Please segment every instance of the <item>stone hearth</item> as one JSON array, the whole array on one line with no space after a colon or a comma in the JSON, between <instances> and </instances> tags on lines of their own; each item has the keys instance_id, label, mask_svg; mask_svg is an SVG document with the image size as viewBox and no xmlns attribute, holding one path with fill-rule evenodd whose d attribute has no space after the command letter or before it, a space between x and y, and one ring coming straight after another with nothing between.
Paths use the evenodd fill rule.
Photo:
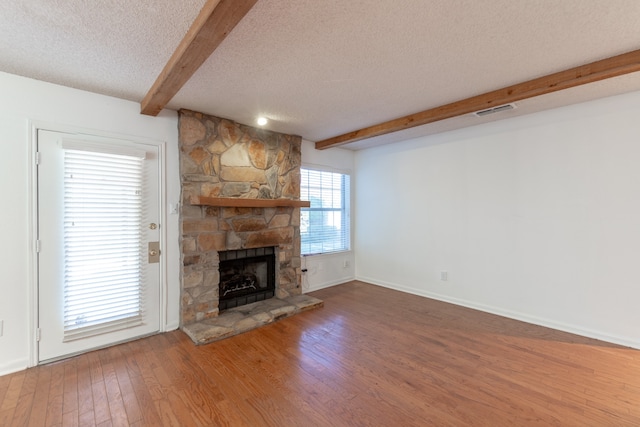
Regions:
<instances>
[{"instance_id":1,"label":"stone hearth","mask_svg":"<svg viewBox=\"0 0 640 427\"><path fill-rule=\"evenodd\" d=\"M274 298L226 310L217 317L183 326L183 331L198 345L205 344L229 337L272 323L276 321L305 311L323 306L323 301L307 295L297 295L283 299Z\"/></svg>"}]
</instances>

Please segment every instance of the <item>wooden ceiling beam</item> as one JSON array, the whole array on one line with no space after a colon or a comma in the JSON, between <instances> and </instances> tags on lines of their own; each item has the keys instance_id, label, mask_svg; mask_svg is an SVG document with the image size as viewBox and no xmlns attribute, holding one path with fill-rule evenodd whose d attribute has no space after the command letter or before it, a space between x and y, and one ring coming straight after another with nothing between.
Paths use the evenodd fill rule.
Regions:
<instances>
[{"instance_id":1,"label":"wooden ceiling beam","mask_svg":"<svg viewBox=\"0 0 640 427\"><path fill-rule=\"evenodd\" d=\"M526 99L622 75L640 71L640 49L566 70L486 93L420 112L319 141L315 143L315 149L325 149L342 145L373 137L435 122Z\"/></svg>"},{"instance_id":2,"label":"wooden ceiling beam","mask_svg":"<svg viewBox=\"0 0 640 427\"><path fill-rule=\"evenodd\" d=\"M199 68L254 5L258 0L208 0L149 91L141 102L141 114L156 116Z\"/></svg>"}]
</instances>

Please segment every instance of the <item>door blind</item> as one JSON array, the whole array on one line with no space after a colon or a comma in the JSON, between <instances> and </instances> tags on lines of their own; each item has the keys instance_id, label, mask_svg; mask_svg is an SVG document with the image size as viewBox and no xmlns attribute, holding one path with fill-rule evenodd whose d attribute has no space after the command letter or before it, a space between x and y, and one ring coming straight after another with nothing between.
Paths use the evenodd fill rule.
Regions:
<instances>
[{"instance_id":1,"label":"door blind","mask_svg":"<svg viewBox=\"0 0 640 427\"><path fill-rule=\"evenodd\" d=\"M137 155L105 153L94 150L64 149L64 340L68 341L141 324L143 317L142 291L144 287L143 260L143 245L141 229L144 206L142 197L143 173L143 159Z\"/></svg>"}]
</instances>

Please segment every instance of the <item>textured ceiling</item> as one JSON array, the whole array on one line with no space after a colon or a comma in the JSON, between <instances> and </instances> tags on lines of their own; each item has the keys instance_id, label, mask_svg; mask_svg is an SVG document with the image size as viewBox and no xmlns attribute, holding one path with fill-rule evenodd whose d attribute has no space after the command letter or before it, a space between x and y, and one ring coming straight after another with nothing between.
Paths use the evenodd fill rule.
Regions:
<instances>
[{"instance_id":1,"label":"textured ceiling","mask_svg":"<svg viewBox=\"0 0 640 427\"><path fill-rule=\"evenodd\" d=\"M140 102L149 89L204 4L204 0L145 0L141 1L119 0L21 0L0 2L0 70L41 80Z\"/></svg>"},{"instance_id":2,"label":"textured ceiling","mask_svg":"<svg viewBox=\"0 0 640 427\"><path fill-rule=\"evenodd\" d=\"M260 0L168 105L172 109L187 108L251 124L260 113L271 119L268 129L300 135L307 140L316 141L558 71L640 48L640 1L634 0L297 0ZM142 100L203 5L205 0L112 0L90 1L64 0L25 0L0 2L0 70L47 81L136 101ZM481 119L487 121L605 96L640 89L640 73L625 76L517 103L519 109ZM479 123L479 118L466 116L348 145L355 149Z\"/></svg>"}]
</instances>

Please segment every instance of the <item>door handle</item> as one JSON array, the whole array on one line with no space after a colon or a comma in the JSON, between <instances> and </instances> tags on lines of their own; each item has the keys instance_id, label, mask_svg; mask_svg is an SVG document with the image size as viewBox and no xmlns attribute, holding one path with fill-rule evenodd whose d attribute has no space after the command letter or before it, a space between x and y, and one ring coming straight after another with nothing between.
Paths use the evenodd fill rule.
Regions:
<instances>
[{"instance_id":1,"label":"door handle","mask_svg":"<svg viewBox=\"0 0 640 427\"><path fill-rule=\"evenodd\" d=\"M159 242L149 242L148 245L148 262L151 263L159 263L160 259L160 254L161 252L159 246Z\"/></svg>"}]
</instances>

